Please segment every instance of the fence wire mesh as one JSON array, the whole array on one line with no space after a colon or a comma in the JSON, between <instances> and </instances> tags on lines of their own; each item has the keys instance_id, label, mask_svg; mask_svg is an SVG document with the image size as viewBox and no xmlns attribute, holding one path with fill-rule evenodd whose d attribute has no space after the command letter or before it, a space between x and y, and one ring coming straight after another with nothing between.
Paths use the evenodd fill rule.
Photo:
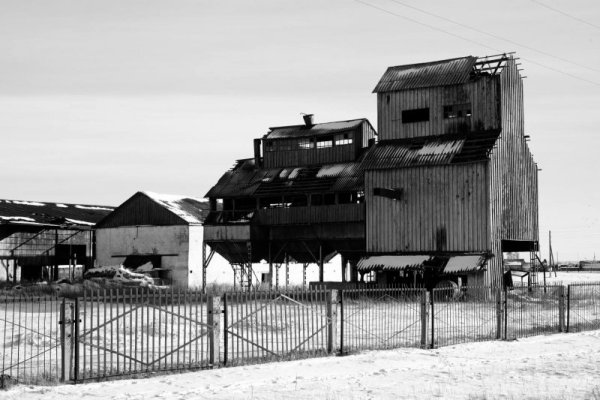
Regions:
<instances>
[{"instance_id":1,"label":"fence wire mesh","mask_svg":"<svg viewBox=\"0 0 600 400\"><path fill-rule=\"evenodd\" d=\"M0 351L1 357L0 388L5 387L17 382L21 383L44 384L59 381L61 368L60 326L59 324L62 299L55 296L30 297L23 295L7 295L0 299L0 337L4 341Z\"/></svg>"},{"instance_id":2,"label":"fence wire mesh","mask_svg":"<svg viewBox=\"0 0 600 400\"><path fill-rule=\"evenodd\" d=\"M281 292L268 291L260 292L237 292L225 294L225 308L223 358L226 365L236 365L263 362L271 360L282 360L320 355L328 353L328 337L331 319L328 315L331 311L330 291L306 289Z\"/></svg>"},{"instance_id":3,"label":"fence wire mesh","mask_svg":"<svg viewBox=\"0 0 600 400\"><path fill-rule=\"evenodd\" d=\"M468 342L492 340L499 338L500 321L498 320L499 312L500 290L487 287L463 287L459 289L449 288L433 289L431 297L431 341L432 347L437 347Z\"/></svg>"},{"instance_id":4,"label":"fence wire mesh","mask_svg":"<svg viewBox=\"0 0 600 400\"><path fill-rule=\"evenodd\" d=\"M572 284L568 286L567 291L568 306L567 307L567 332L575 332L587 330L600 329L600 283L589 283L587 284Z\"/></svg>"},{"instance_id":5,"label":"fence wire mesh","mask_svg":"<svg viewBox=\"0 0 600 400\"><path fill-rule=\"evenodd\" d=\"M505 291L505 310L504 314L505 318L505 339L512 339L541 334L561 331L561 310L563 298L563 286L558 285L554 286L521 286L523 287L516 286L511 290Z\"/></svg>"},{"instance_id":6,"label":"fence wire mesh","mask_svg":"<svg viewBox=\"0 0 600 400\"><path fill-rule=\"evenodd\" d=\"M426 305L426 291L419 289L391 288L382 289L375 288L371 289L344 290L341 294L341 310L340 314L341 326L340 344L342 353L368 349L385 349L401 347L419 347L424 346L424 325L427 321L422 317L423 309Z\"/></svg>"}]
</instances>

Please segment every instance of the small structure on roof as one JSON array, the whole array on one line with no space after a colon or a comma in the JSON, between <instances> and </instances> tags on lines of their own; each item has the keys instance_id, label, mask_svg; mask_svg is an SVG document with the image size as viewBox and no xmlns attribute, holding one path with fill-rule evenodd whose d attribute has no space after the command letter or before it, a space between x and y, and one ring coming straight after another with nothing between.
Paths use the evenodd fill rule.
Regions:
<instances>
[{"instance_id":1,"label":"small structure on roof","mask_svg":"<svg viewBox=\"0 0 600 400\"><path fill-rule=\"evenodd\" d=\"M14 200L0 200L0 280L16 282L23 280L33 281L40 280L56 280L60 278L71 278L76 274L80 274L84 268L93 266L93 250L94 234L92 228L94 224L111 212L114 208L105 206Z\"/></svg>"},{"instance_id":2,"label":"small structure on roof","mask_svg":"<svg viewBox=\"0 0 600 400\"><path fill-rule=\"evenodd\" d=\"M202 224L208 213L209 207L208 202L194 197L162 194L150 192L138 192L131 197L96 224L96 246L97 250L96 265L101 266L109 266L122 264L126 267L133 270L139 269L157 279L162 284L169 284L180 287L200 286L202 282Z\"/></svg>"}]
</instances>

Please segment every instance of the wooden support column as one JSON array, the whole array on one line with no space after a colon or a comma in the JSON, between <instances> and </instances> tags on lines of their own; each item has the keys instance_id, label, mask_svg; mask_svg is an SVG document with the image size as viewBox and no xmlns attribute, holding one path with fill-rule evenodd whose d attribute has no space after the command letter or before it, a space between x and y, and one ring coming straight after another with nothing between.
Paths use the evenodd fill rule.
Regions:
<instances>
[{"instance_id":1,"label":"wooden support column","mask_svg":"<svg viewBox=\"0 0 600 400\"><path fill-rule=\"evenodd\" d=\"M350 260L350 282L358 282L357 260L353 259L354 260Z\"/></svg>"},{"instance_id":2,"label":"wooden support column","mask_svg":"<svg viewBox=\"0 0 600 400\"><path fill-rule=\"evenodd\" d=\"M341 281L345 283L347 281L346 276L347 264L347 260L342 254L341 259Z\"/></svg>"},{"instance_id":3,"label":"wooden support column","mask_svg":"<svg viewBox=\"0 0 600 400\"><path fill-rule=\"evenodd\" d=\"M252 287L252 280L253 276L252 265L252 247L251 242L247 242L248 261L247 268L247 283L248 291L250 291Z\"/></svg>"},{"instance_id":4,"label":"wooden support column","mask_svg":"<svg viewBox=\"0 0 600 400\"><path fill-rule=\"evenodd\" d=\"M273 271L272 252L272 244L271 240L269 240L268 247L268 253L269 273L269 288L271 289L273 286Z\"/></svg>"},{"instance_id":5,"label":"wooden support column","mask_svg":"<svg viewBox=\"0 0 600 400\"><path fill-rule=\"evenodd\" d=\"M51 280L54 281L58 280L58 262L57 255L58 235L58 231L59 230L55 229L55 235L54 248L53 246L54 251L54 255L53 260L54 260L53 267L53 276Z\"/></svg>"},{"instance_id":6,"label":"wooden support column","mask_svg":"<svg viewBox=\"0 0 600 400\"><path fill-rule=\"evenodd\" d=\"M324 282L324 268L323 257L322 244L319 244L319 282Z\"/></svg>"},{"instance_id":7,"label":"wooden support column","mask_svg":"<svg viewBox=\"0 0 600 400\"><path fill-rule=\"evenodd\" d=\"M288 288L289 284L289 258L286 253L285 262L285 283L286 289Z\"/></svg>"}]
</instances>

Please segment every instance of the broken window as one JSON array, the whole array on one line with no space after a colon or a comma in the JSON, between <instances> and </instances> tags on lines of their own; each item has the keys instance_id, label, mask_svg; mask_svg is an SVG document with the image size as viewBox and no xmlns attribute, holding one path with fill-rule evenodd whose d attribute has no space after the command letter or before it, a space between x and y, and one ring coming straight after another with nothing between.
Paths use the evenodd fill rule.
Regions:
<instances>
[{"instance_id":1,"label":"broken window","mask_svg":"<svg viewBox=\"0 0 600 400\"><path fill-rule=\"evenodd\" d=\"M333 136L323 136L325 137L318 138L316 143L316 147L319 148L329 148L333 146Z\"/></svg>"},{"instance_id":2,"label":"broken window","mask_svg":"<svg viewBox=\"0 0 600 400\"><path fill-rule=\"evenodd\" d=\"M353 137L352 133L343 133L339 134L336 134L334 138L335 140L335 146L352 144L353 142Z\"/></svg>"},{"instance_id":3,"label":"broken window","mask_svg":"<svg viewBox=\"0 0 600 400\"><path fill-rule=\"evenodd\" d=\"M412 123L429 121L429 108L419 108L421 109L403 110L402 113L402 124L408 123Z\"/></svg>"},{"instance_id":4,"label":"broken window","mask_svg":"<svg viewBox=\"0 0 600 400\"><path fill-rule=\"evenodd\" d=\"M288 140L283 140L278 142L278 150L281 151L287 151L292 150L292 142Z\"/></svg>"},{"instance_id":5,"label":"broken window","mask_svg":"<svg viewBox=\"0 0 600 400\"><path fill-rule=\"evenodd\" d=\"M312 138L301 138L298 143L300 149L310 149L314 148L314 142Z\"/></svg>"},{"instance_id":6,"label":"broken window","mask_svg":"<svg viewBox=\"0 0 600 400\"><path fill-rule=\"evenodd\" d=\"M462 118L471 117L471 103L462 103L464 104L445 105L443 108L443 118L446 119Z\"/></svg>"},{"instance_id":7,"label":"broken window","mask_svg":"<svg viewBox=\"0 0 600 400\"><path fill-rule=\"evenodd\" d=\"M274 146L273 141L270 140L265 142L265 150L266 152L270 152L274 151Z\"/></svg>"}]
</instances>

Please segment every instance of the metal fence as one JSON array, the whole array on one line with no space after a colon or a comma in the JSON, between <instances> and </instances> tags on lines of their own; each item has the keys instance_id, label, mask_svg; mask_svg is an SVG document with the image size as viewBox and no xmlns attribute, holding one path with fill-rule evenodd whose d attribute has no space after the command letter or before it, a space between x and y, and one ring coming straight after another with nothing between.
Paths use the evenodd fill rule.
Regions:
<instances>
[{"instance_id":1,"label":"metal fence","mask_svg":"<svg viewBox=\"0 0 600 400\"><path fill-rule=\"evenodd\" d=\"M0 329L2 365L0 386L14 382L29 383L46 383L58 381L76 382L164 371L209 368L336 354L345 354L363 350L408 347L431 348L475 341L517 338L545 333L600 329L600 283L563 286L519 287L506 291L485 287L468 287L427 290L399 288L362 288L338 291L320 288L291 291L233 292L220 296L207 296L197 291L181 290L152 290L137 288L89 291L79 298L35 297L5 295L0 301Z\"/></svg>"},{"instance_id":2,"label":"metal fence","mask_svg":"<svg viewBox=\"0 0 600 400\"><path fill-rule=\"evenodd\" d=\"M505 292L504 307L504 339L514 339L529 336L562 331L564 326L564 286L534 286L528 287L526 286L516 287Z\"/></svg>"},{"instance_id":3,"label":"metal fence","mask_svg":"<svg viewBox=\"0 0 600 400\"><path fill-rule=\"evenodd\" d=\"M308 289L282 292L242 292L228 293L224 295L223 363L227 365L236 365L274 360L281 360L326 354L332 350L333 320L336 299L332 299L332 291Z\"/></svg>"},{"instance_id":4,"label":"metal fence","mask_svg":"<svg viewBox=\"0 0 600 400\"><path fill-rule=\"evenodd\" d=\"M585 284L572 284L567 287L567 315L566 332L574 332L586 330L600 329L600 283L589 283Z\"/></svg>"},{"instance_id":5,"label":"metal fence","mask_svg":"<svg viewBox=\"0 0 600 400\"><path fill-rule=\"evenodd\" d=\"M485 287L463 287L459 289L433 289L430 304L431 320L430 339L431 347L437 347L461 343L500 339L502 319L501 306L501 290Z\"/></svg>"},{"instance_id":6,"label":"metal fence","mask_svg":"<svg viewBox=\"0 0 600 400\"><path fill-rule=\"evenodd\" d=\"M55 296L45 296L5 295L0 301L0 336L3 342L0 352L1 359L0 382L0 389L15 382L28 383L46 383L57 382L60 378L62 357L61 352L60 333L61 305L64 309L64 301Z\"/></svg>"},{"instance_id":7,"label":"metal fence","mask_svg":"<svg viewBox=\"0 0 600 400\"><path fill-rule=\"evenodd\" d=\"M340 353L371 349L385 349L401 347L426 347L426 337L427 321L425 309L427 305L427 291L420 289L386 288L382 289L378 288L366 289L345 290L340 293Z\"/></svg>"}]
</instances>

